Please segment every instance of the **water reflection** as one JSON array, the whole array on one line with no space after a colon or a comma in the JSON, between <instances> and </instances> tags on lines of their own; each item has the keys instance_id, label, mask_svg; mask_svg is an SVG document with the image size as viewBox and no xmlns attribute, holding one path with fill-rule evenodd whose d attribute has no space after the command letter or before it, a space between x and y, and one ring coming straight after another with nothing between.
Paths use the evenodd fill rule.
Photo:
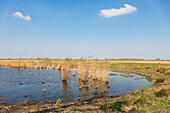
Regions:
<instances>
[{"instance_id":1,"label":"water reflection","mask_svg":"<svg viewBox=\"0 0 170 113\"><path fill-rule=\"evenodd\" d=\"M102 90L106 92L110 91L109 90L109 85L108 87L109 84L105 82L103 82L102 85Z\"/></svg>"},{"instance_id":2,"label":"water reflection","mask_svg":"<svg viewBox=\"0 0 170 113\"><path fill-rule=\"evenodd\" d=\"M30 102L37 101L45 102L46 101L48 97L52 97L56 96L58 97L62 95L62 99L67 100L74 98L78 98L80 96L76 93L92 92L99 91L104 91L114 95L120 95L128 93L133 91L125 90L127 89L131 89L133 90L141 88L146 87L150 84L144 76L143 79L135 80L135 78L138 78L142 76L135 74L134 73L134 77L124 77L119 75L125 73L113 72L117 74L117 76L111 76L108 78L112 80L107 83L103 82L100 80L96 80L90 79L86 82L84 82L80 79L78 79L78 70L76 70L76 75L72 77L72 70L70 76L70 72L69 70L69 75L66 75L67 79L68 80L62 81L62 70L42 69L14 69L6 67L0 67L0 96L2 97L6 97L5 103L6 102L22 102L25 100L29 100ZM25 95L31 95L26 98L22 97ZM53 101L56 101L56 98L54 98ZM42 93L45 93L43 97ZM73 95L74 93L75 97ZM110 86L111 88L108 87Z\"/></svg>"},{"instance_id":3,"label":"water reflection","mask_svg":"<svg viewBox=\"0 0 170 113\"><path fill-rule=\"evenodd\" d=\"M62 85L63 89L62 87L64 94L67 94L69 91L69 89L67 81L62 81Z\"/></svg>"},{"instance_id":4,"label":"water reflection","mask_svg":"<svg viewBox=\"0 0 170 113\"><path fill-rule=\"evenodd\" d=\"M95 81L97 82L97 84L96 88L100 90L101 92L102 90L102 81L100 80Z\"/></svg>"},{"instance_id":5,"label":"water reflection","mask_svg":"<svg viewBox=\"0 0 170 113\"><path fill-rule=\"evenodd\" d=\"M57 70L59 76L60 74L61 76L61 70Z\"/></svg>"},{"instance_id":6,"label":"water reflection","mask_svg":"<svg viewBox=\"0 0 170 113\"><path fill-rule=\"evenodd\" d=\"M97 84L96 80L91 79L90 82L91 82L92 90L95 91L96 91L97 85Z\"/></svg>"}]
</instances>

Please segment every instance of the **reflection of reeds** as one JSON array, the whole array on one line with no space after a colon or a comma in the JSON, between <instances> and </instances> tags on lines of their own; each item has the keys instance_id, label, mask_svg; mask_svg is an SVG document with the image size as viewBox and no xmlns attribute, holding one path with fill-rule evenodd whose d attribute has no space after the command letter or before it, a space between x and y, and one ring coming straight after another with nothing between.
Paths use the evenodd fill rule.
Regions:
<instances>
[{"instance_id":1,"label":"reflection of reeds","mask_svg":"<svg viewBox=\"0 0 170 113\"><path fill-rule=\"evenodd\" d=\"M108 92L109 88L108 83L104 82L102 84L102 90Z\"/></svg>"},{"instance_id":2,"label":"reflection of reeds","mask_svg":"<svg viewBox=\"0 0 170 113\"><path fill-rule=\"evenodd\" d=\"M67 81L62 81L63 92L66 93L68 93L69 90Z\"/></svg>"},{"instance_id":3,"label":"reflection of reeds","mask_svg":"<svg viewBox=\"0 0 170 113\"><path fill-rule=\"evenodd\" d=\"M102 89L102 82L99 80L95 81L97 82L97 86L95 86L99 89Z\"/></svg>"}]
</instances>

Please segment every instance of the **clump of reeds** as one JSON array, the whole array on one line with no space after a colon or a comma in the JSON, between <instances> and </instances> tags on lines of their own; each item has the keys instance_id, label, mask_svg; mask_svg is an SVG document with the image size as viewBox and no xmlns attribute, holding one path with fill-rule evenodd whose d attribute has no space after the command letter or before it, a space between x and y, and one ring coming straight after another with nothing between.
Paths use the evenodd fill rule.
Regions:
<instances>
[{"instance_id":1,"label":"clump of reeds","mask_svg":"<svg viewBox=\"0 0 170 113\"><path fill-rule=\"evenodd\" d=\"M81 63L79 63L78 68L78 79L82 79L82 72L83 68Z\"/></svg>"},{"instance_id":2,"label":"clump of reeds","mask_svg":"<svg viewBox=\"0 0 170 113\"><path fill-rule=\"evenodd\" d=\"M32 69L34 64L33 65L33 61L29 60L17 59L19 60L8 60L0 61L0 66L2 66L14 68L21 69L19 68Z\"/></svg>"},{"instance_id":3,"label":"clump of reeds","mask_svg":"<svg viewBox=\"0 0 170 113\"><path fill-rule=\"evenodd\" d=\"M76 67L74 66L72 74L74 77L76 74Z\"/></svg>"},{"instance_id":4,"label":"clump of reeds","mask_svg":"<svg viewBox=\"0 0 170 113\"><path fill-rule=\"evenodd\" d=\"M109 82L109 63L108 65L107 63L103 65L102 77L102 81L105 82Z\"/></svg>"},{"instance_id":5,"label":"clump of reeds","mask_svg":"<svg viewBox=\"0 0 170 113\"><path fill-rule=\"evenodd\" d=\"M79 89L83 88L83 83L81 79L78 79L78 85Z\"/></svg>"},{"instance_id":6,"label":"clump of reeds","mask_svg":"<svg viewBox=\"0 0 170 113\"><path fill-rule=\"evenodd\" d=\"M83 69L82 72L82 80L83 82L87 82L88 80L88 71L87 67Z\"/></svg>"},{"instance_id":7,"label":"clump of reeds","mask_svg":"<svg viewBox=\"0 0 170 113\"><path fill-rule=\"evenodd\" d=\"M65 81L67 80L67 73L66 64L63 64L62 67L62 80Z\"/></svg>"},{"instance_id":8,"label":"clump of reeds","mask_svg":"<svg viewBox=\"0 0 170 113\"><path fill-rule=\"evenodd\" d=\"M109 75L108 70L103 70L102 77L102 81L105 82L109 82Z\"/></svg>"},{"instance_id":9,"label":"clump of reeds","mask_svg":"<svg viewBox=\"0 0 170 113\"><path fill-rule=\"evenodd\" d=\"M47 68L50 69L50 64L48 64Z\"/></svg>"},{"instance_id":10,"label":"clump of reeds","mask_svg":"<svg viewBox=\"0 0 170 113\"><path fill-rule=\"evenodd\" d=\"M91 77L93 80L97 80L96 70L97 70L96 64L93 64L91 68Z\"/></svg>"},{"instance_id":11,"label":"clump of reeds","mask_svg":"<svg viewBox=\"0 0 170 113\"><path fill-rule=\"evenodd\" d=\"M40 70L41 66L40 62L37 62L36 67L38 70L39 68Z\"/></svg>"},{"instance_id":12,"label":"clump of reeds","mask_svg":"<svg viewBox=\"0 0 170 113\"><path fill-rule=\"evenodd\" d=\"M56 67L56 66L53 62L52 67L53 71Z\"/></svg>"},{"instance_id":13,"label":"clump of reeds","mask_svg":"<svg viewBox=\"0 0 170 113\"><path fill-rule=\"evenodd\" d=\"M70 63L67 63L66 68L67 77L70 77Z\"/></svg>"},{"instance_id":14,"label":"clump of reeds","mask_svg":"<svg viewBox=\"0 0 170 113\"><path fill-rule=\"evenodd\" d=\"M70 77L70 62L67 60L65 60L65 62L62 66L62 80L67 80L68 77Z\"/></svg>"},{"instance_id":15,"label":"clump of reeds","mask_svg":"<svg viewBox=\"0 0 170 113\"><path fill-rule=\"evenodd\" d=\"M57 68L59 70L61 70L61 66L62 67L60 63L58 63Z\"/></svg>"}]
</instances>

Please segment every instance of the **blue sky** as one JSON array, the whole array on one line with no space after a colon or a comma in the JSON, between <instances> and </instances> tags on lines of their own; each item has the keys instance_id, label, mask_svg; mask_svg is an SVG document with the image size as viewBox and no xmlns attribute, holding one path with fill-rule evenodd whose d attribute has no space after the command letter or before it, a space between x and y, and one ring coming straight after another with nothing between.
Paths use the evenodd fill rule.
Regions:
<instances>
[{"instance_id":1,"label":"blue sky","mask_svg":"<svg viewBox=\"0 0 170 113\"><path fill-rule=\"evenodd\" d=\"M92 56L100 58L138 58L151 59L155 58L170 59L170 0L0 0L0 58L13 57L39 57L62 58L70 57L75 58ZM100 15L102 10L107 9L107 10L125 8L125 3L137 9L130 13L126 12L121 15L107 17ZM22 13L23 17L13 16L17 12ZM26 18L27 14L31 19Z\"/></svg>"}]
</instances>

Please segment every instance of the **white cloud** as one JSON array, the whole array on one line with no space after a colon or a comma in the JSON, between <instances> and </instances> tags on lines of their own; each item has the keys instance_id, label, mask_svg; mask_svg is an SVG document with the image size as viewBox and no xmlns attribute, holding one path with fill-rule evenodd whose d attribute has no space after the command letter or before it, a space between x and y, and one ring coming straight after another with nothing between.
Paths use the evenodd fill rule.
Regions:
<instances>
[{"instance_id":1,"label":"white cloud","mask_svg":"<svg viewBox=\"0 0 170 113\"><path fill-rule=\"evenodd\" d=\"M13 15L15 17L21 18L28 21L31 21L31 17L29 15L25 16L20 12L14 12Z\"/></svg>"},{"instance_id":2,"label":"white cloud","mask_svg":"<svg viewBox=\"0 0 170 113\"><path fill-rule=\"evenodd\" d=\"M98 15L106 17L111 17L116 16L123 15L135 12L136 10L137 12L137 8L128 4L125 4L124 7L122 7L119 9L110 8L112 9L105 9L101 10L99 14Z\"/></svg>"}]
</instances>

